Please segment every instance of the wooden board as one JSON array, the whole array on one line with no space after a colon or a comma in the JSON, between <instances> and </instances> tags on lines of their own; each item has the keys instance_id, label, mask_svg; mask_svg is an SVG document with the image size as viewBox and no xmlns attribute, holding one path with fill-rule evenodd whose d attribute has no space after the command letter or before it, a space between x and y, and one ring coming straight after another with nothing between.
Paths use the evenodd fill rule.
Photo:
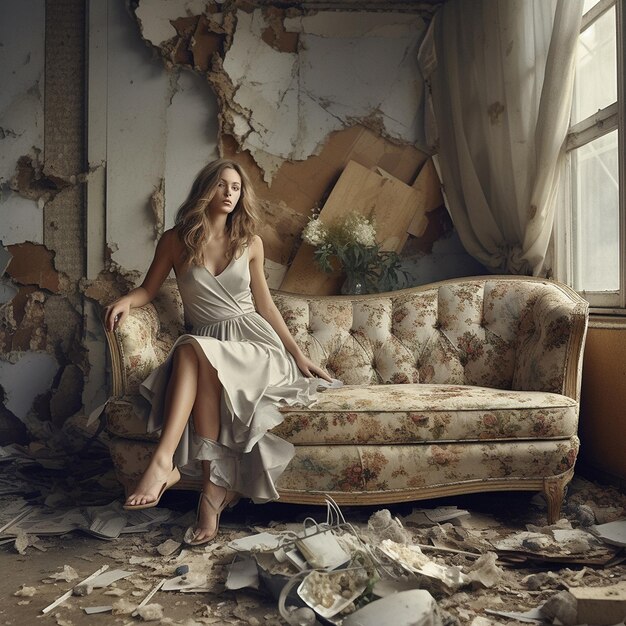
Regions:
<instances>
[{"instance_id":1,"label":"wooden board","mask_svg":"<svg viewBox=\"0 0 626 626\"><path fill-rule=\"evenodd\" d=\"M247 172L252 184L263 203L261 213L264 226L260 234L264 240L266 257L281 264L287 264L299 244L299 235L313 208L321 205L348 162L354 160L369 168L380 166L396 178L410 185L428 156L412 146L399 145L360 125L334 131L327 138L319 154L308 157L305 161L285 161L276 173L270 187L265 181L261 170L247 151L239 152L239 147L233 138L224 132L220 137L221 152L224 157L236 159ZM277 220L291 222L278 228L272 225Z\"/></svg>"},{"instance_id":2,"label":"wooden board","mask_svg":"<svg viewBox=\"0 0 626 626\"><path fill-rule=\"evenodd\" d=\"M418 205L414 215L408 227L407 232L412 235L418 237L422 236L426 230L428 223L427 213L441 206L444 202L441 190L441 184L434 165L433 161L430 157L424 164L414 182L412 187L418 192Z\"/></svg>"},{"instance_id":3,"label":"wooden board","mask_svg":"<svg viewBox=\"0 0 626 626\"><path fill-rule=\"evenodd\" d=\"M414 188L391 176L382 176L354 161L350 161L338 180L320 213L320 218L326 223L331 223L352 211L374 218L376 224L377 238L384 250L400 251L408 237L407 229L415 214L419 199L419 191ZM342 280L341 274L329 275L322 272L314 261L314 248L302 243L281 284L281 290L296 293L316 295L330 295L338 293Z\"/></svg>"}]
</instances>

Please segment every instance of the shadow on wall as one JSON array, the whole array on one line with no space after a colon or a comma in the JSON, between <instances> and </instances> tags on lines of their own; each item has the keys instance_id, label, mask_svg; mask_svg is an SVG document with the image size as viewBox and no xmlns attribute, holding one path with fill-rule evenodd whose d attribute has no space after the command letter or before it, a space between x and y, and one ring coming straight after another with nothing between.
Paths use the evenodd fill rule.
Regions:
<instances>
[{"instance_id":1,"label":"shadow on wall","mask_svg":"<svg viewBox=\"0 0 626 626\"><path fill-rule=\"evenodd\" d=\"M402 251L403 260L402 267L409 274L408 286L415 286L443 280L465 276L472 276L491 275L490 271L465 251L445 206L441 207L427 214L428 224L423 235L419 237L410 237Z\"/></svg>"}]
</instances>

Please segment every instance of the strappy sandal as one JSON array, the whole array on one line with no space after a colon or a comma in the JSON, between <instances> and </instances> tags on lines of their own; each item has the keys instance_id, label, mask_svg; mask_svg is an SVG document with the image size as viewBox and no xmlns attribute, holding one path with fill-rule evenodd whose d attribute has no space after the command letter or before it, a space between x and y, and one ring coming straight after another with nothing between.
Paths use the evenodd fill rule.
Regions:
<instances>
[{"instance_id":1,"label":"strappy sandal","mask_svg":"<svg viewBox=\"0 0 626 626\"><path fill-rule=\"evenodd\" d=\"M223 500L217 508L205 493L201 491L196 514L196 524L187 528L183 540L185 544L192 546L197 546L206 544L214 540L219 531L219 524L222 511L226 508L232 509L238 502L240 498L239 494L233 491L225 490ZM200 540L195 540L200 512L200 508L203 498L216 516L216 523L214 532Z\"/></svg>"},{"instance_id":2,"label":"strappy sandal","mask_svg":"<svg viewBox=\"0 0 626 626\"><path fill-rule=\"evenodd\" d=\"M155 500L151 502L147 503L133 505L131 504L124 504L122 509L129 510L141 510L156 507L165 491L173 486L180 480L181 476L178 468L174 466L167 479L162 485L160 490Z\"/></svg>"}]
</instances>

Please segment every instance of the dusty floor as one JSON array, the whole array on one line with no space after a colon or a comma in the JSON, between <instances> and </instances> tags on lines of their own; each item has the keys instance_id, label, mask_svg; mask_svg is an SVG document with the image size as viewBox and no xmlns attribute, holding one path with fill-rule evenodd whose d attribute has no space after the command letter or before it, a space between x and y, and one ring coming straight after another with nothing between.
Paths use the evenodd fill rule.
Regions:
<instances>
[{"instance_id":1,"label":"dusty floor","mask_svg":"<svg viewBox=\"0 0 626 626\"><path fill-rule=\"evenodd\" d=\"M98 539L79 529L56 537L12 532L12 526L0 534L0 625L56 624L62 626L89 624L137 624L141 617L108 613L86 615L84 607L111 605L134 608L161 581L171 579L179 565L188 565L191 572L203 572L208 591L189 593L159 590L150 601L162 606L162 617L152 623L192 626L199 624L244 624L254 626L286 624L279 614L276 600L267 590L226 590L228 569L237 556L227 543L265 530L274 534L298 529L308 515L323 523L326 519L326 509L274 503L256 506L246 500L222 516L222 531L215 544L188 549L180 545L185 528L193 522L197 495L173 490L164 495L160 508L173 511L168 521L151 525L145 532L124 534L113 540ZM529 530L542 530L546 523L545 502L529 493L486 493L391 506L391 519L397 518L407 546L422 545L431 560L445 568L456 567L470 574L479 554L498 553L497 566L490 569L496 576L488 586L476 582L443 592L424 579L443 613L443 624L479 626L523 623L491 614L487 610L522 612L539 607L552 597L571 586L607 586L626 579L626 550L607 546L572 550L556 541L541 553L531 550L509 553L489 543ZM21 500L51 511L89 511L88 507L120 501L122 491L113 476L106 447L82 448L80 459L62 455L49 459L47 450L30 447L26 457L0 465L0 523L12 503ZM577 477L571 484L562 514L567 520L557 527L566 533L588 528L590 524L626 519L626 496L618 491ZM41 610L104 565L132 573L126 578L85 596L72 596L44 616ZM383 536L368 523L381 507L344 507L343 514L372 546L380 544ZM470 512L452 522L422 524L417 521L415 509L434 509L447 504Z\"/></svg>"},{"instance_id":2,"label":"dusty floor","mask_svg":"<svg viewBox=\"0 0 626 626\"><path fill-rule=\"evenodd\" d=\"M43 622L61 626L104 623L127 624L141 622L139 618L110 614L85 615L82 607L114 604L120 597L104 594L116 588L123 598L137 604L163 575L173 577L180 550L167 557L160 556L155 548L169 538L180 539L184 525L192 519L193 494L173 491L164 498L162 505L180 512L181 517L173 524L141 534L126 535L112 541L103 541L76 531L61 537L42 537L21 556L10 542L0 548L0 598L0 623L10 626ZM485 625L492 624L516 624L521 622L485 615L484 608L523 611L540 605L549 597L570 584L606 585L626 579L626 566L621 563L609 567L572 564L528 562L519 564L502 564L505 574L497 586L490 589L464 590L440 599L439 603L449 614L449 623ZM214 561L215 584L211 593L158 592L151 601L162 605L164 618L158 623L193 624L284 624L276 608L276 601L268 594L251 590L229 591L224 589L225 574L224 559L218 556ZM485 494L416 503L422 508L436 507L446 503L471 510L472 525L490 524L506 533L524 529L527 523L541 524L544 514L534 503L529 494ZM308 508L277 504L259 506L245 503L223 517L222 542L260 530L280 531L284 522L300 522L308 513L322 521L325 517L324 509L318 507ZM41 610L78 582L106 563L112 568L133 570L133 576L84 597L73 596L44 617ZM346 518L362 526L376 509L346 508ZM76 581L43 582L51 575L62 570L67 564L75 569L79 577ZM607 506L619 505L622 497L614 491L598 488L595 495ZM392 514L402 517L411 513L412 505L391 507ZM129 563L132 557L150 557L151 567ZM36 589L33 596L14 596L24 586ZM531 574L536 574L538 589L523 582ZM212 549L199 547L190 552L197 557ZM451 561L461 565L466 559L454 554Z\"/></svg>"}]
</instances>

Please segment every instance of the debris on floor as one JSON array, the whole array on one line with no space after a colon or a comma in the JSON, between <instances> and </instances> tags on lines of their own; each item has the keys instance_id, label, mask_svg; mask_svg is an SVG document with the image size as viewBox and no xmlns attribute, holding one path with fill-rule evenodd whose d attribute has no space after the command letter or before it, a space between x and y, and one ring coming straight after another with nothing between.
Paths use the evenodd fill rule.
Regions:
<instances>
[{"instance_id":1,"label":"debris on floor","mask_svg":"<svg viewBox=\"0 0 626 626\"><path fill-rule=\"evenodd\" d=\"M419 503L379 507L338 507L329 498L325 517L323 508L293 507L286 514L282 504L255 506L247 502L222 516L222 525L216 542L191 549L182 543L185 530L195 520L191 506L130 511L122 510L114 482L97 471L96 463L84 480L72 482L67 473L43 468L44 451L37 449L34 457L27 451L10 451L3 466L22 491L3 494L3 486L10 492L9 481L0 483L0 544L6 542L0 557L3 569L16 560L53 553L61 560L39 574L12 580L5 596L15 596L12 611L32 618L14 622L0 610L2 621L8 624L30 623L43 613L60 623L79 625L99 613L111 614L123 624L151 621L166 624L249 624L253 626L305 625L367 626L380 624L434 626L513 624L617 624L626 617L626 556L625 551L626 497L614 490L577 478L573 482L563 509L564 520L545 526L545 502L519 494L479 494L459 498L465 507ZM72 546L67 539L81 536L91 551L71 561ZM498 497L506 498L507 506L494 505ZM48 458L46 464L57 468L56 460Z\"/></svg>"}]
</instances>

